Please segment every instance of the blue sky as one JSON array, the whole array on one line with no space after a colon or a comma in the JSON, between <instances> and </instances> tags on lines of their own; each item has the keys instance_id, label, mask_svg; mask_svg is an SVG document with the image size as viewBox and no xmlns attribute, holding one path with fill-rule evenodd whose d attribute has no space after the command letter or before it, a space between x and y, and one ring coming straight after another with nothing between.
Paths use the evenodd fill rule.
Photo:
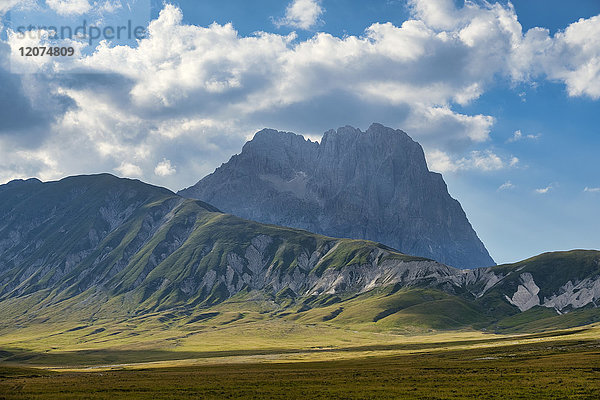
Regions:
<instances>
[{"instance_id":1,"label":"blue sky","mask_svg":"<svg viewBox=\"0 0 600 400\"><path fill-rule=\"evenodd\" d=\"M245 140L262 127L293 131L318 139L324 131L348 124L365 130L373 121L402 129L423 145L431 169L442 172L452 195L461 202L470 220L497 263L516 261L546 251L580 248L600 248L600 157L600 41L600 1L525 0L500 2L437 0L374 0L366 2L342 0L180 1L130 0L131 13L125 1L51 0L10 0L0 5L3 27L0 42L0 183L31 176L54 180L71 174L106 172L138 178L176 190L191 185L239 151ZM147 39L95 42L60 40L24 41L12 32L14 22L28 19L66 25L86 19L104 27L134 18L136 24L150 24ZM15 54L20 46L38 44L70 45L78 51L76 57L65 59L25 59Z\"/></svg>"}]
</instances>

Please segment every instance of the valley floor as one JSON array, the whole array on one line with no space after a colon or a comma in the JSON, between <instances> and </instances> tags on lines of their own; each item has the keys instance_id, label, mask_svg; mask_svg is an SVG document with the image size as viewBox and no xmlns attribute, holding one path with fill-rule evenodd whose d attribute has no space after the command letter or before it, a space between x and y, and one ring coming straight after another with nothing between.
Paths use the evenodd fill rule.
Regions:
<instances>
[{"instance_id":1,"label":"valley floor","mask_svg":"<svg viewBox=\"0 0 600 400\"><path fill-rule=\"evenodd\" d=\"M212 399L235 398L285 399L292 398L315 399L359 399L418 398L422 399L495 398L600 399L600 325L558 331L518 336L487 335L476 332L454 332L413 336L382 336L379 344L367 335L358 340L359 333L347 332L345 339L354 338L346 347L339 344L321 348L306 348L290 335L289 346L283 345L285 337L273 338L270 349L264 344L247 344L250 350L243 350L243 335L237 337L238 343L230 336L229 350L217 351L168 350L134 349L127 345L117 348L100 347L56 352L19 349L0 344L0 356L5 360L0 365L0 399L116 399L184 399L195 398ZM332 332L325 331L324 342L332 342Z\"/></svg>"}]
</instances>

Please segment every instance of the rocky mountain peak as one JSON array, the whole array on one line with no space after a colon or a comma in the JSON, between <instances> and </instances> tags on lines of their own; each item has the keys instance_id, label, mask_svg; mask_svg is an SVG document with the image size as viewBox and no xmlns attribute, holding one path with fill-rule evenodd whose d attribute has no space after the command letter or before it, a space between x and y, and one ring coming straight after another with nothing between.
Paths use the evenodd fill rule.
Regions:
<instances>
[{"instance_id":1,"label":"rocky mountain peak","mask_svg":"<svg viewBox=\"0 0 600 400\"><path fill-rule=\"evenodd\" d=\"M373 123L365 132L351 126L347 126L325 132L320 143L307 140L301 135L267 129L261 131L243 147L242 152L214 172L180 194L205 201L226 212L260 222L304 229L329 236L374 240L408 254L430 258L454 266L464 268L494 265L493 261L471 226L459 203L450 196L441 175L429 171L422 148L404 132Z\"/></svg>"}]
</instances>

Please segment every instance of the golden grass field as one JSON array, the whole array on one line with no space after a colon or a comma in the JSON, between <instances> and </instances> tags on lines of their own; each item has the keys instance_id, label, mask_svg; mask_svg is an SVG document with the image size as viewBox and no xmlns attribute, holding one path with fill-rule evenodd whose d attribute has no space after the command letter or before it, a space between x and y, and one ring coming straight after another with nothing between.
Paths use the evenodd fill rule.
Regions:
<instances>
[{"instance_id":1,"label":"golden grass field","mask_svg":"<svg viewBox=\"0 0 600 400\"><path fill-rule=\"evenodd\" d=\"M359 330L323 323L317 324L281 319L261 318L260 312L245 312L242 318L233 311L223 311L218 316L194 325L182 324L175 319L167 320L160 314L119 321L97 321L91 326L55 323L3 329L0 338L0 399L87 399L144 398L175 399L198 398L301 398L346 399L397 398L447 399L462 398L562 398L600 399L600 324L563 330L521 335L500 335L471 330L455 331L420 331L397 333Z\"/></svg>"}]
</instances>

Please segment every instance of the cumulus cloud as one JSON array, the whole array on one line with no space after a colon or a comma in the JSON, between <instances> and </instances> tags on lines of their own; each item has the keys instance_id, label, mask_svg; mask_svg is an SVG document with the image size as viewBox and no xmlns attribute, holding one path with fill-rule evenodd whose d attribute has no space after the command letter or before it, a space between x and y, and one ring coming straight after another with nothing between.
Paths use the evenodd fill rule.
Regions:
<instances>
[{"instance_id":1,"label":"cumulus cloud","mask_svg":"<svg viewBox=\"0 0 600 400\"><path fill-rule=\"evenodd\" d=\"M513 75L515 79L532 79L543 77L564 83L570 96L585 96L595 99L600 98L600 42L589 39L596 37L600 34L600 15L587 19L582 19L568 26L564 31L559 31L552 37L548 30L543 28L534 28L528 31L520 42L518 47L512 54L513 66Z\"/></svg>"},{"instance_id":2,"label":"cumulus cloud","mask_svg":"<svg viewBox=\"0 0 600 400\"><path fill-rule=\"evenodd\" d=\"M495 171L511 167L515 167L519 163L519 159L515 157L506 158L504 159L490 150L480 151L474 151L470 152L469 156L456 159L452 158L451 155L439 150L427 151L426 156L429 168L434 171L444 173L448 172L467 171L471 170L473 171L486 172Z\"/></svg>"},{"instance_id":3,"label":"cumulus cloud","mask_svg":"<svg viewBox=\"0 0 600 400\"><path fill-rule=\"evenodd\" d=\"M482 115L477 115L471 116L455 112L448 107L418 107L413 107L412 112L405 122L406 129L410 132L418 132L420 139L427 143L429 138L435 138L436 144L448 148L462 147L473 142L478 143L484 142L488 140L491 129L495 121L494 117Z\"/></svg>"},{"instance_id":4,"label":"cumulus cloud","mask_svg":"<svg viewBox=\"0 0 600 400\"><path fill-rule=\"evenodd\" d=\"M484 171L488 171L497 170L501 169L505 167L505 162L497 155L490 151L480 152L482 151L473 151L470 158L463 158L458 161L459 169L474 169Z\"/></svg>"},{"instance_id":5,"label":"cumulus cloud","mask_svg":"<svg viewBox=\"0 0 600 400\"><path fill-rule=\"evenodd\" d=\"M506 62L502 63L502 68L515 81L532 81L540 78L544 78L564 83L570 96L587 96L594 99L600 98L600 42L589 39L600 36L600 15L578 21L552 36L548 29L536 27L523 32L512 4L502 5L498 3L481 5L474 2L465 2L465 7L457 9L452 0L411 0L410 3L416 16L433 28L443 32L454 31L466 45L484 52L490 52L494 56L505 54ZM487 50L482 49L485 42L490 46Z\"/></svg>"},{"instance_id":6,"label":"cumulus cloud","mask_svg":"<svg viewBox=\"0 0 600 400\"><path fill-rule=\"evenodd\" d=\"M313 27L318 23L320 17L324 11L321 5L321 0L294 0L287 6L285 17L282 19L275 21L276 26L288 26L305 30L311 29Z\"/></svg>"},{"instance_id":7,"label":"cumulus cloud","mask_svg":"<svg viewBox=\"0 0 600 400\"><path fill-rule=\"evenodd\" d=\"M171 165L171 161L166 159L164 159L155 167L154 171L155 175L163 177L168 176L174 175L176 173L176 169L175 167Z\"/></svg>"},{"instance_id":8,"label":"cumulus cloud","mask_svg":"<svg viewBox=\"0 0 600 400\"><path fill-rule=\"evenodd\" d=\"M114 12L123 8L121 1L113 1L107 0L103 3L100 3L98 7L98 11L100 12L109 13L114 13Z\"/></svg>"},{"instance_id":9,"label":"cumulus cloud","mask_svg":"<svg viewBox=\"0 0 600 400\"><path fill-rule=\"evenodd\" d=\"M176 7L167 5L158 18L149 25L149 38L141 41L138 48L99 46L93 55L82 60L82 66L99 71L125 75L135 82L130 97L135 106L147 110L186 113L191 108L207 117L216 113L240 116L250 119L258 113L269 112L273 114L307 101L316 101L336 92L339 102L348 106L369 103L388 110L388 115L400 109L407 109L406 117L398 121L390 121L405 128L419 139L441 141L449 146L487 141L494 121L493 116L460 114L452 109L451 102L466 104L479 96L497 71L473 65L475 59L482 63L490 54L476 55L458 38L439 34L420 21L410 19L399 28L389 23L371 25L362 37L352 36L340 38L321 32L308 40L297 43L295 35L286 36L264 33L249 37L240 37L231 24L200 27L182 24L182 13ZM321 107L332 107L325 101L321 101ZM326 126L347 123L340 120Z\"/></svg>"},{"instance_id":10,"label":"cumulus cloud","mask_svg":"<svg viewBox=\"0 0 600 400\"><path fill-rule=\"evenodd\" d=\"M54 154L50 150L43 148L19 148L20 146L12 141L8 138L0 136L0 149L10 149L13 151L2 151L0 159L0 179L5 182L15 179L20 179L35 176L43 180L52 179L64 173L63 166L59 163Z\"/></svg>"},{"instance_id":11,"label":"cumulus cloud","mask_svg":"<svg viewBox=\"0 0 600 400\"><path fill-rule=\"evenodd\" d=\"M201 26L185 24L180 8L167 4L148 28L149 35L134 47L101 43L90 55L73 58L72 65L45 65L47 74L16 79L0 72L1 83L15 88L23 104L49 104L53 98L52 118L43 119L38 125L50 138L39 141L39 148L61 166L54 169L44 161L15 158L16 150L32 150L5 137L6 146L0 147L0 160L14 160L0 165L0 177L10 176L92 172L99 169L132 174L154 182L166 176L153 173L164 159L177 166L177 173L169 178L169 186L176 188L191 184L239 150L245 139L265 126L317 135L332 127L353 124L363 128L375 121L403 129L425 146L431 168L440 171L495 171L516 166L519 159L484 149L493 132L495 118L491 115L474 115L458 109L473 102L499 80L530 83L540 78L564 82L572 96L593 96L600 92L600 79L595 68L600 57L599 44L589 40L600 27L599 18L581 20L552 36L545 29L533 29L524 33L512 5L468 2L458 8L452 0L411 0L412 17L399 26L389 23L374 23L361 34L340 37L320 32L302 41L296 36L261 32L247 36L240 35L232 24ZM319 7L312 17L302 20L312 27L322 13L321 3L307 2ZM3 135L15 137L17 125ZM521 133L512 139L526 139L528 135ZM69 68L75 68L80 74L67 74ZM306 9L294 8L294 1L287 11ZM27 79L36 79L35 84L26 84Z\"/></svg>"},{"instance_id":12,"label":"cumulus cloud","mask_svg":"<svg viewBox=\"0 0 600 400\"><path fill-rule=\"evenodd\" d=\"M46 0L46 4L57 13L60 15L80 15L84 14L89 11L92 7L88 0Z\"/></svg>"},{"instance_id":13,"label":"cumulus cloud","mask_svg":"<svg viewBox=\"0 0 600 400\"><path fill-rule=\"evenodd\" d=\"M123 162L120 166L114 169L117 172L123 176L128 177L140 177L144 174L142 170L139 166L129 162Z\"/></svg>"},{"instance_id":14,"label":"cumulus cloud","mask_svg":"<svg viewBox=\"0 0 600 400\"><path fill-rule=\"evenodd\" d=\"M0 16L1 16L16 6L20 4L26 3L27 0L2 0L0 3Z\"/></svg>"}]
</instances>

